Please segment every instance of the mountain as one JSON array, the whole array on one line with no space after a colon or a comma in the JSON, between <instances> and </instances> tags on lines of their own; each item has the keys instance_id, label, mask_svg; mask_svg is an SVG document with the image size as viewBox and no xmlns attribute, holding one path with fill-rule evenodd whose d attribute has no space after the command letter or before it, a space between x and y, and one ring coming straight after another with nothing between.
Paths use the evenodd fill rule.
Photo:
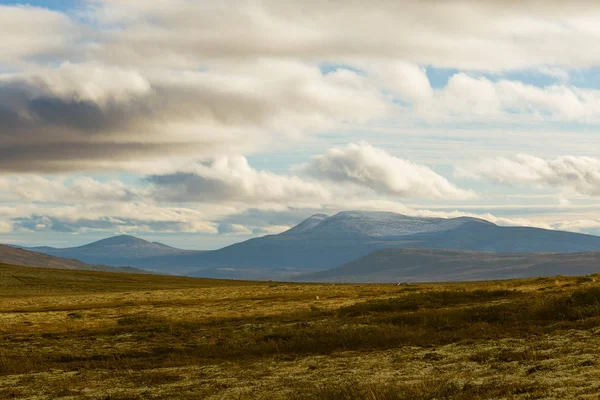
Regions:
<instances>
[{"instance_id":1,"label":"mountain","mask_svg":"<svg viewBox=\"0 0 600 400\"><path fill-rule=\"evenodd\" d=\"M142 272L134 268L121 268L102 265L90 265L74 259L62 258L15 247L4 245L0 245L0 264L4 264L20 266L61 269L78 270L92 270L101 271L124 272Z\"/></svg>"},{"instance_id":2,"label":"mountain","mask_svg":"<svg viewBox=\"0 0 600 400\"><path fill-rule=\"evenodd\" d=\"M45 246L25 248L34 251L55 256L76 259L89 264L99 264L119 267L124 266L129 266L155 272L184 275L193 271L189 269L181 268L164 257L193 253L198 254L203 252L178 249L161 243L148 241L129 235L120 235L93 242L82 246L66 248L57 248Z\"/></svg>"},{"instance_id":3,"label":"mountain","mask_svg":"<svg viewBox=\"0 0 600 400\"><path fill-rule=\"evenodd\" d=\"M83 246L67 248L56 248L44 246L40 247L33 247L28 249L55 255L69 254L77 258L81 257L90 258L94 257L105 258L144 258L177 253L183 251L157 242L151 242L129 235L121 235L104 239Z\"/></svg>"},{"instance_id":4,"label":"mountain","mask_svg":"<svg viewBox=\"0 0 600 400\"><path fill-rule=\"evenodd\" d=\"M309 218L283 234L287 236L306 236L328 238L390 238L437 232L449 231L467 223L471 223L487 225L494 225L487 221L468 217L463 217L451 219L414 217L388 212L375 212L345 211L330 217L318 214ZM296 229L305 225L307 229Z\"/></svg>"},{"instance_id":5,"label":"mountain","mask_svg":"<svg viewBox=\"0 0 600 400\"><path fill-rule=\"evenodd\" d=\"M337 268L297 277L302 281L333 282L389 283L394 282L453 281L503 279L559 275L584 275L600 272L600 252L568 253L523 253L519 254L447 250L417 249L386 249L379 250Z\"/></svg>"},{"instance_id":6,"label":"mountain","mask_svg":"<svg viewBox=\"0 0 600 400\"><path fill-rule=\"evenodd\" d=\"M102 264L114 266L131 266L153 271L160 271L168 266L160 264L158 267L154 261L162 257L186 254L191 253L198 254L202 252L198 251L192 251L179 249L156 242L151 242L129 235L121 235L104 239L82 246L66 248L55 248L46 246L26 248L30 250L60 257L74 258L90 264ZM172 271L165 271L173 273L184 273L187 271L180 271L175 264Z\"/></svg>"},{"instance_id":7,"label":"mountain","mask_svg":"<svg viewBox=\"0 0 600 400\"><path fill-rule=\"evenodd\" d=\"M118 266L126 265L163 273L210 277L246 279L283 279L300 275L310 272L338 267L378 250L388 248L447 249L512 253L554 252L559 253L595 251L600 249L600 237L575 233L524 227L502 227L481 219L462 217L452 219L415 217L387 212L345 211L331 216L316 214L287 231L280 234L255 238L214 251L197 251L183 250L125 235L106 239L83 246L64 249L40 248L36 251L58 256L78 259L88 263Z\"/></svg>"},{"instance_id":8,"label":"mountain","mask_svg":"<svg viewBox=\"0 0 600 400\"><path fill-rule=\"evenodd\" d=\"M450 219L415 217L386 212L345 211L326 218L320 215L312 217L284 233L253 239L198 256L189 255L180 260L187 264L195 263L202 268L194 275L201 276L212 276L218 268L261 268L265 269L288 268L298 274L305 268L326 269L337 267L377 250L387 248L453 249L513 253L556 252L580 252L600 250L600 237L589 235L524 227L502 227L481 219L462 217Z\"/></svg>"}]
</instances>

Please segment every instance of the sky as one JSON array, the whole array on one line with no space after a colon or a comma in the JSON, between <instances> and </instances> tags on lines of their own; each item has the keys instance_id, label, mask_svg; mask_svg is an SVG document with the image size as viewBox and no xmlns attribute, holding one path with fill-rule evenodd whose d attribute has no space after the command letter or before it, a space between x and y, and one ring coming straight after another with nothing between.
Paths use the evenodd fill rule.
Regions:
<instances>
[{"instance_id":1,"label":"sky","mask_svg":"<svg viewBox=\"0 0 600 400\"><path fill-rule=\"evenodd\" d=\"M0 168L0 243L70 247L118 234L129 234L189 249L213 249L261 235L280 233L315 213L333 214L343 210L377 210L446 218L468 215L503 225L531 226L600 235L600 53L596 51L600 27L600 3L592 1L423 0L333 1L74 0L0 1Z\"/></svg>"}]
</instances>

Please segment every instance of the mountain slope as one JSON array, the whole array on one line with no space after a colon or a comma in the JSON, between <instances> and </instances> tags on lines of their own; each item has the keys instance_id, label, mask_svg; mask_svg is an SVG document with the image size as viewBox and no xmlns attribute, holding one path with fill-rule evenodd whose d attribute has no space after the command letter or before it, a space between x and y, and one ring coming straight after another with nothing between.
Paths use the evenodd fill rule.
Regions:
<instances>
[{"instance_id":1,"label":"mountain slope","mask_svg":"<svg viewBox=\"0 0 600 400\"><path fill-rule=\"evenodd\" d=\"M285 231L279 235L286 236L294 236L305 232L317 226L323 221L330 216L323 214L315 214L300 223L287 231Z\"/></svg>"},{"instance_id":2,"label":"mountain slope","mask_svg":"<svg viewBox=\"0 0 600 400\"><path fill-rule=\"evenodd\" d=\"M58 269L81 270L111 271L114 272L142 272L134 268L122 268L99 265L90 265L74 259L62 258L15 247L4 245L0 245L0 263L4 264L31 267L51 268Z\"/></svg>"},{"instance_id":3,"label":"mountain slope","mask_svg":"<svg viewBox=\"0 0 600 400\"><path fill-rule=\"evenodd\" d=\"M391 213L351 211L339 213L323 220L309 229L290 230L282 234L253 239L195 257L190 254L184 263L195 263L205 269L198 272L199 276L210 272L211 268L225 267L232 268L246 267L263 268L295 268L299 270L304 268L327 269L339 266L379 249L390 248L410 248L453 249L515 253L546 252L579 252L600 250L600 237L574 233L523 227L501 227L487 221L464 217L449 219L412 217Z\"/></svg>"},{"instance_id":4,"label":"mountain slope","mask_svg":"<svg viewBox=\"0 0 600 400\"><path fill-rule=\"evenodd\" d=\"M385 249L376 251L340 267L303 276L297 279L304 281L333 282L353 282L376 283L428 281L444 281L502 279L559 275L582 275L600 272L600 252L570 253L549 253L519 254L480 252L452 250L410 249Z\"/></svg>"}]
</instances>

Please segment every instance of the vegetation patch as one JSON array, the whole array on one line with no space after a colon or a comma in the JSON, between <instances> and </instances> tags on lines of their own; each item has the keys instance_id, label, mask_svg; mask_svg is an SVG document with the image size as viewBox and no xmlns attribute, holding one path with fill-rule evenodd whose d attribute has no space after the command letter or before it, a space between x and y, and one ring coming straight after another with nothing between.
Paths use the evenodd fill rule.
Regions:
<instances>
[{"instance_id":1,"label":"vegetation patch","mask_svg":"<svg viewBox=\"0 0 600 400\"><path fill-rule=\"evenodd\" d=\"M388 399L583 398L595 395L600 387L589 377L600 372L595 353L600 344L600 284L594 280L564 277L507 281L440 284L411 284L408 291L393 285L318 285L259 283L233 283L209 285L204 279L195 287L194 280L174 279L172 288L152 275L136 289L109 274L100 273L100 286L112 282L107 292L85 291L94 278L87 277L80 286L72 282L83 272L74 270L70 285L59 294L42 288L25 290L22 283L3 292L0 304L0 398L29 398L42 395L47 398L182 399L289 399ZM21 270L11 266L11 275ZM36 282L33 278L13 281ZM27 277L30 269L21 269Z\"/></svg>"}]
</instances>

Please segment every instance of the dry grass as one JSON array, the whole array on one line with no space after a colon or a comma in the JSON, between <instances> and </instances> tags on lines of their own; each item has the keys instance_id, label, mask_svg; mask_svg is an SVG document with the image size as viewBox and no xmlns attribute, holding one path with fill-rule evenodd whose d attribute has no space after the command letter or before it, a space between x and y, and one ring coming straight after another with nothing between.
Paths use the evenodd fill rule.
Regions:
<instances>
[{"instance_id":1,"label":"dry grass","mask_svg":"<svg viewBox=\"0 0 600 400\"><path fill-rule=\"evenodd\" d=\"M404 285L329 285L218 281L185 278L51 270L0 266L0 398L187 399L209 398L214 399L373 399L596 398L600 388L595 379L600 369L595 353L600 346L600 287L594 277L553 278L475 283Z\"/></svg>"}]
</instances>

